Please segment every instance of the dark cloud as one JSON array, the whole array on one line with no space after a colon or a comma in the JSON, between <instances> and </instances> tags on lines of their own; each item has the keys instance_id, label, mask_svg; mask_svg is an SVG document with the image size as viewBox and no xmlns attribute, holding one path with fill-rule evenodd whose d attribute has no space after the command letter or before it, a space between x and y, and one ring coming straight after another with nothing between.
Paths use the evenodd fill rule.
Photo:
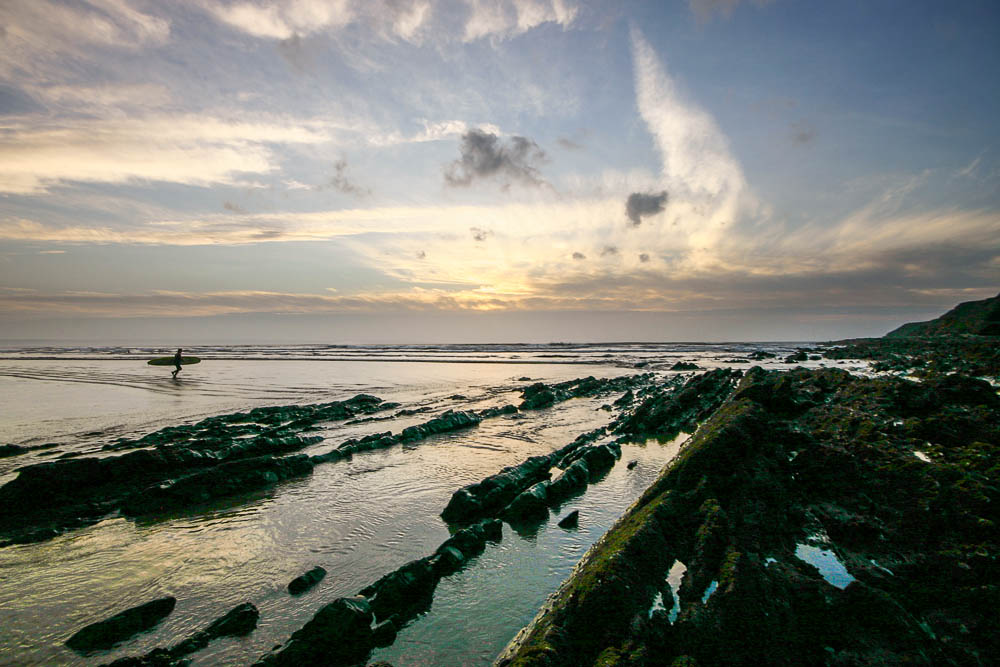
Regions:
<instances>
[{"instance_id":1,"label":"dark cloud","mask_svg":"<svg viewBox=\"0 0 1000 667\"><path fill-rule=\"evenodd\" d=\"M460 149L460 157L446 166L444 172L445 182L451 186L469 186L474 180L487 179L497 179L505 190L513 181L528 185L540 186L546 184L539 174L537 166L547 161L546 153L532 140L521 136L514 136L505 142L495 134L473 129L463 134Z\"/></svg>"},{"instance_id":2,"label":"dark cloud","mask_svg":"<svg viewBox=\"0 0 1000 667\"><path fill-rule=\"evenodd\" d=\"M350 180L347 176L348 163L343 158L334 163L335 173L328 183L329 186L342 193L351 195L362 196L370 195L372 190L358 185Z\"/></svg>"},{"instance_id":3,"label":"dark cloud","mask_svg":"<svg viewBox=\"0 0 1000 667\"><path fill-rule=\"evenodd\" d=\"M634 193L630 194L626 202L626 215L636 227L640 225L643 217L654 215L663 211L668 198L666 190L659 193Z\"/></svg>"},{"instance_id":4,"label":"dark cloud","mask_svg":"<svg viewBox=\"0 0 1000 667\"><path fill-rule=\"evenodd\" d=\"M565 149L570 150L581 150L583 147L583 145L568 138L563 137L559 137L556 141L558 145Z\"/></svg>"},{"instance_id":5,"label":"dark cloud","mask_svg":"<svg viewBox=\"0 0 1000 667\"><path fill-rule=\"evenodd\" d=\"M253 238L263 240L272 240L283 237L285 232L278 230L262 230L253 234Z\"/></svg>"},{"instance_id":6,"label":"dark cloud","mask_svg":"<svg viewBox=\"0 0 1000 667\"><path fill-rule=\"evenodd\" d=\"M583 253L579 252L574 252L571 257L575 260L582 260L586 259L586 257Z\"/></svg>"},{"instance_id":7,"label":"dark cloud","mask_svg":"<svg viewBox=\"0 0 1000 667\"><path fill-rule=\"evenodd\" d=\"M818 134L815 128L804 122L797 122L792 124L792 131L791 138L794 144L804 144L812 142L816 138Z\"/></svg>"},{"instance_id":8,"label":"dark cloud","mask_svg":"<svg viewBox=\"0 0 1000 667\"><path fill-rule=\"evenodd\" d=\"M617 255L619 251L616 246L609 245L604 247L601 251L600 256L610 256Z\"/></svg>"},{"instance_id":9,"label":"dark cloud","mask_svg":"<svg viewBox=\"0 0 1000 667\"><path fill-rule=\"evenodd\" d=\"M246 209L228 200L224 202L223 207L224 209L237 214L243 215L248 213Z\"/></svg>"},{"instance_id":10,"label":"dark cloud","mask_svg":"<svg viewBox=\"0 0 1000 667\"><path fill-rule=\"evenodd\" d=\"M639 258L640 262L645 263L650 261L650 255L647 253L640 253Z\"/></svg>"},{"instance_id":11,"label":"dark cloud","mask_svg":"<svg viewBox=\"0 0 1000 667\"><path fill-rule=\"evenodd\" d=\"M488 237L493 235L492 230L488 230L475 227L471 227L470 230L473 236L474 240L480 242L485 241Z\"/></svg>"},{"instance_id":12,"label":"dark cloud","mask_svg":"<svg viewBox=\"0 0 1000 667\"><path fill-rule=\"evenodd\" d=\"M422 250L416 253L416 257L419 259L425 259L426 257L426 252Z\"/></svg>"}]
</instances>

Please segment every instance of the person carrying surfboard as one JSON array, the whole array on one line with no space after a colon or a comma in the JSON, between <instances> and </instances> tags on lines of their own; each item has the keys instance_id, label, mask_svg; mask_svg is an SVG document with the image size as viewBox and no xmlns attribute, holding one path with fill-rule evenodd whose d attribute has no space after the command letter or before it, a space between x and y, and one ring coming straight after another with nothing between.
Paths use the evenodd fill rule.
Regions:
<instances>
[{"instance_id":1,"label":"person carrying surfboard","mask_svg":"<svg viewBox=\"0 0 1000 667\"><path fill-rule=\"evenodd\" d=\"M176 380L177 375L182 369L182 349L178 347L178 349L174 356L174 361L175 369L172 373L172 377Z\"/></svg>"}]
</instances>

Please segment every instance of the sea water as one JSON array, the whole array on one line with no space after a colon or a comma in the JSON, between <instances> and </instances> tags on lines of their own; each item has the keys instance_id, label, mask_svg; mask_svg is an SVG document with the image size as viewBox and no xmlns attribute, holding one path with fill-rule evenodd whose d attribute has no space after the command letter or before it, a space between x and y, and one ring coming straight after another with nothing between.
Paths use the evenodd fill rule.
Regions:
<instances>
[{"instance_id":1,"label":"sea water","mask_svg":"<svg viewBox=\"0 0 1000 667\"><path fill-rule=\"evenodd\" d=\"M338 597L353 594L404 563L431 554L450 533L438 515L454 491L534 455L548 453L612 418L602 407L618 396L574 400L550 408L486 420L476 427L315 467L313 474L267 490L139 523L115 517L42 543L0 548L0 664L98 664L177 643L241 602L253 602L262 612L258 629L246 638L219 639L193 657L195 664L250 664L307 622L321 606ZM567 346L217 347L184 351L205 359L171 380L170 368L146 366L145 360L169 351L131 348L24 348L0 350L0 443L55 446L0 460L0 482L14 478L17 467L69 453L100 454L102 445L172 425L264 405L325 402L367 392L427 413L362 424L329 423L319 433L325 439L305 451L316 454L349 438L386 430L396 432L449 409L480 408L518 402L520 389L534 381L554 382L593 375L603 377L650 371L670 376L669 366L681 359L708 368L722 366L758 347L750 345L643 345ZM505 524L503 540L439 583L431 608L400 632L395 644L372 655L399 664L488 664L566 576L588 547L607 530L677 452L678 442L623 446L622 462L583 494L569 500L533 531L517 533ZM176 610L151 631L106 652L82 658L62 643L83 626L165 594L177 597ZM308 593L294 598L285 591L288 581L318 564L328 571L327 577ZM555 522L574 508L580 511L579 528L563 531ZM772 345L780 360L794 346ZM639 462L631 471L623 462Z\"/></svg>"}]
</instances>

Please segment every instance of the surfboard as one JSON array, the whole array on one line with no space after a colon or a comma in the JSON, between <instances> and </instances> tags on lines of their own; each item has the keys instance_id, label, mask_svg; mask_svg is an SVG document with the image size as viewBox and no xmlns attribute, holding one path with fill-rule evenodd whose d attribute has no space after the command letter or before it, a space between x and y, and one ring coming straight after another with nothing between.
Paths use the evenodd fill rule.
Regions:
<instances>
[{"instance_id":1,"label":"surfboard","mask_svg":"<svg viewBox=\"0 0 1000 667\"><path fill-rule=\"evenodd\" d=\"M152 359L148 361L148 365L161 366L174 366L174 356L170 356L168 357L164 357ZM196 357L181 356L181 365L190 365L200 363L201 359Z\"/></svg>"}]
</instances>

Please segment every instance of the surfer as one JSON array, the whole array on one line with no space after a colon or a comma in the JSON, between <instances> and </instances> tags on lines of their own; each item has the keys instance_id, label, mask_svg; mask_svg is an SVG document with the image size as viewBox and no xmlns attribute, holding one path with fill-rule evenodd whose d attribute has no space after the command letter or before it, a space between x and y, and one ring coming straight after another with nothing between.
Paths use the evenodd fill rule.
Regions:
<instances>
[{"instance_id":1,"label":"surfer","mask_svg":"<svg viewBox=\"0 0 1000 667\"><path fill-rule=\"evenodd\" d=\"M177 375L182 369L182 349L178 347L178 349L174 356L174 360L175 370L172 371L172 377L176 380Z\"/></svg>"}]
</instances>

